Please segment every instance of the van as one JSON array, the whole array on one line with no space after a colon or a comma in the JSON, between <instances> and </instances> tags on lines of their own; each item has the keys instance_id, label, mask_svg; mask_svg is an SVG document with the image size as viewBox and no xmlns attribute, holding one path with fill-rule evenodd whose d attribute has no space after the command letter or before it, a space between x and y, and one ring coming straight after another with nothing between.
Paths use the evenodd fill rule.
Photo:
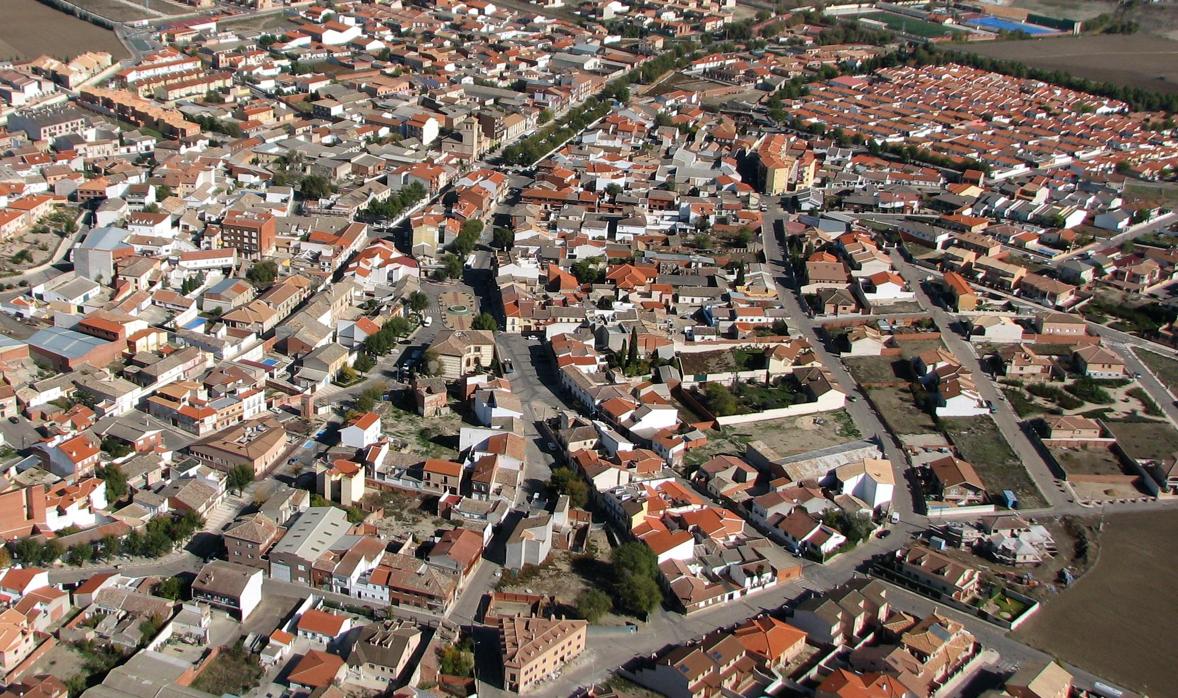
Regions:
<instances>
[{"instance_id":1,"label":"van","mask_svg":"<svg viewBox=\"0 0 1178 698\"><path fill-rule=\"evenodd\" d=\"M898 511L892 511L889 516L889 520L891 524L898 524L900 520L900 516Z\"/></svg>"}]
</instances>

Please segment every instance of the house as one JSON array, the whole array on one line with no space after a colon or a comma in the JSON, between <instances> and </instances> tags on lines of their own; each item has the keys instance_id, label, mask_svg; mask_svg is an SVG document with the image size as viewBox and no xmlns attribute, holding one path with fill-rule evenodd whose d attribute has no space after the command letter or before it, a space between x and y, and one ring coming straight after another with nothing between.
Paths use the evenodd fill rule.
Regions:
<instances>
[{"instance_id":1,"label":"house","mask_svg":"<svg viewBox=\"0 0 1178 698\"><path fill-rule=\"evenodd\" d=\"M1005 377L1021 380L1025 382L1040 382L1050 380L1055 370L1055 363L1050 357L1040 355L1029 346L1024 344L1020 344L1013 346L1005 346L998 350L997 357L1002 364Z\"/></svg>"},{"instance_id":2,"label":"house","mask_svg":"<svg viewBox=\"0 0 1178 698\"><path fill-rule=\"evenodd\" d=\"M1125 365L1123 360L1115 353L1109 349L1098 345L1089 345L1075 350L1072 355L1072 359L1077 371L1090 378L1105 380L1123 378L1125 374Z\"/></svg>"},{"instance_id":3,"label":"house","mask_svg":"<svg viewBox=\"0 0 1178 698\"><path fill-rule=\"evenodd\" d=\"M428 418L438 417L449 413L447 387L444 379L419 375L414 377L413 387L416 407L419 415Z\"/></svg>"},{"instance_id":4,"label":"house","mask_svg":"<svg viewBox=\"0 0 1178 698\"><path fill-rule=\"evenodd\" d=\"M526 565L540 565L546 560L551 551L553 543L553 517L546 513L521 519L508 537L505 567L514 570L522 569Z\"/></svg>"},{"instance_id":5,"label":"house","mask_svg":"<svg viewBox=\"0 0 1178 698\"><path fill-rule=\"evenodd\" d=\"M1073 678L1071 674L1054 661L1049 660L1045 663L1028 663L1020 667L1005 683L1005 692L1013 698L1067 698L1072 694Z\"/></svg>"},{"instance_id":6,"label":"house","mask_svg":"<svg viewBox=\"0 0 1178 698\"><path fill-rule=\"evenodd\" d=\"M329 466L317 465L317 489L319 494L329 501L338 503L344 507L358 506L365 494L365 476L363 468L357 463L342 459L336 459Z\"/></svg>"},{"instance_id":7,"label":"house","mask_svg":"<svg viewBox=\"0 0 1178 698\"><path fill-rule=\"evenodd\" d=\"M430 551L427 558L432 565L451 571L459 577L464 578L471 573L481 558L483 547L483 539L482 535L470 529L462 528L454 528L446 531Z\"/></svg>"},{"instance_id":8,"label":"house","mask_svg":"<svg viewBox=\"0 0 1178 698\"><path fill-rule=\"evenodd\" d=\"M310 693L328 688L342 679L346 673L346 665L344 660L337 655L318 650L310 650L302 657L289 672L287 676L287 681L292 690Z\"/></svg>"},{"instance_id":9,"label":"house","mask_svg":"<svg viewBox=\"0 0 1178 698\"><path fill-rule=\"evenodd\" d=\"M280 536L281 531L275 521L265 514L255 513L235 522L222 533L230 562L267 571L269 566L265 556Z\"/></svg>"},{"instance_id":10,"label":"house","mask_svg":"<svg viewBox=\"0 0 1178 698\"><path fill-rule=\"evenodd\" d=\"M1070 337L1084 337L1087 333L1087 323L1081 316L1053 312L1040 315L1036 317L1036 328L1038 333L1051 338Z\"/></svg>"},{"instance_id":11,"label":"house","mask_svg":"<svg viewBox=\"0 0 1178 698\"><path fill-rule=\"evenodd\" d=\"M978 305L978 296L966 279L959 273L952 271L944 272L943 281L944 285L954 302L954 309L958 312L970 312L976 310Z\"/></svg>"},{"instance_id":12,"label":"house","mask_svg":"<svg viewBox=\"0 0 1178 698\"><path fill-rule=\"evenodd\" d=\"M824 645L834 645L860 638L870 629L879 628L890 615L891 606L886 585L878 580L870 578L856 578L834 588L822 595L808 597L794 607L789 623L805 632L811 642Z\"/></svg>"},{"instance_id":13,"label":"house","mask_svg":"<svg viewBox=\"0 0 1178 698\"><path fill-rule=\"evenodd\" d=\"M996 315L987 315L973 319L971 323L971 341L983 341L993 343L1003 343L1022 342L1024 334L1024 328L1008 316Z\"/></svg>"},{"instance_id":14,"label":"house","mask_svg":"<svg viewBox=\"0 0 1178 698\"><path fill-rule=\"evenodd\" d=\"M412 658L422 641L423 631L416 625L403 619L390 619L364 626L353 644L347 660L349 674L364 682L371 682L393 686L401 682Z\"/></svg>"},{"instance_id":15,"label":"house","mask_svg":"<svg viewBox=\"0 0 1178 698\"><path fill-rule=\"evenodd\" d=\"M980 477L970 463L950 455L939 458L928 463L933 485L939 500L958 506L967 506L985 503L987 496L986 489Z\"/></svg>"},{"instance_id":16,"label":"house","mask_svg":"<svg viewBox=\"0 0 1178 698\"><path fill-rule=\"evenodd\" d=\"M843 494L853 496L870 506L874 510L879 511L889 506L892 500L895 482L891 461L880 459L865 459L858 462L845 464L834 469L834 488Z\"/></svg>"},{"instance_id":17,"label":"house","mask_svg":"<svg viewBox=\"0 0 1178 698\"><path fill-rule=\"evenodd\" d=\"M315 608L311 608L301 614L296 624L296 633L297 637L325 647L330 647L342 639L352 627L352 619L348 616L333 613Z\"/></svg>"},{"instance_id":18,"label":"house","mask_svg":"<svg viewBox=\"0 0 1178 698\"><path fill-rule=\"evenodd\" d=\"M458 493L461 486L463 474L463 467L460 463L439 459L431 458L424 461L422 486L426 489L438 493Z\"/></svg>"},{"instance_id":19,"label":"house","mask_svg":"<svg viewBox=\"0 0 1178 698\"><path fill-rule=\"evenodd\" d=\"M381 423L380 416L374 412L367 412L356 417L340 430L340 446L356 449L366 448L377 442L381 436Z\"/></svg>"},{"instance_id":20,"label":"house","mask_svg":"<svg viewBox=\"0 0 1178 698\"><path fill-rule=\"evenodd\" d=\"M930 548L914 544L896 551L891 561L890 569L901 580L914 585L935 598L947 597L954 600L967 603L979 594L981 587L981 575L977 569L969 567Z\"/></svg>"},{"instance_id":21,"label":"house","mask_svg":"<svg viewBox=\"0 0 1178 698\"><path fill-rule=\"evenodd\" d=\"M1082 441L1101 438L1103 431L1100 422L1095 419L1074 415L1048 415L1042 418L1047 430L1047 438L1052 439Z\"/></svg>"},{"instance_id":22,"label":"house","mask_svg":"<svg viewBox=\"0 0 1178 698\"><path fill-rule=\"evenodd\" d=\"M250 468L257 477L277 462L280 457L288 448L287 432L277 419L268 415L241 422L190 445L189 452L200 462L214 468L228 472L240 464Z\"/></svg>"},{"instance_id":23,"label":"house","mask_svg":"<svg viewBox=\"0 0 1178 698\"><path fill-rule=\"evenodd\" d=\"M822 557L835 553L847 541L846 537L836 530L822 523L820 519L802 508L797 508L776 523L774 530L792 551L802 553L812 552Z\"/></svg>"},{"instance_id":24,"label":"house","mask_svg":"<svg viewBox=\"0 0 1178 698\"><path fill-rule=\"evenodd\" d=\"M528 693L535 685L560 669L584 650L588 624L585 620L561 620L550 618L499 617L498 628L506 688L510 691L522 694Z\"/></svg>"},{"instance_id":25,"label":"house","mask_svg":"<svg viewBox=\"0 0 1178 698\"><path fill-rule=\"evenodd\" d=\"M437 366L430 367L434 374L450 380L454 380L491 366L496 354L494 336L490 330L443 330L426 351L431 361L437 361Z\"/></svg>"},{"instance_id":26,"label":"house","mask_svg":"<svg viewBox=\"0 0 1178 698\"><path fill-rule=\"evenodd\" d=\"M232 562L216 560L204 564L191 586L193 600L225 610L240 621L245 621L261 601L263 573L261 569Z\"/></svg>"},{"instance_id":27,"label":"house","mask_svg":"<svg viewBox=\"0 0 1178 698\"><path fill-rule=\"evenodd\" d=\"M1060 280L1033 273L1027 273L1022 279L1018 287L1021 295L1029 300L1042 302L1043 304L1058 308L1065 308L1073 304L1077 298L1077 288Z\"/></svg>"}]
</instances>

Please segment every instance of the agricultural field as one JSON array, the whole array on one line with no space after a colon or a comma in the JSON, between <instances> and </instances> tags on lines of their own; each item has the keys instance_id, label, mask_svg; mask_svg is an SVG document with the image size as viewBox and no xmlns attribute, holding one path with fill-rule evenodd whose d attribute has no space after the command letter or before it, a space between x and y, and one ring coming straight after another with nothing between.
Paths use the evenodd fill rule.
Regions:
<instances>
[{"instance_id":1,"label":"agricultural field","mask_svg":"<svg viewBox=\"0 0 1178 698\"><path fill-rule=\"evenodd\" d=\"M1079 77L1168 93L1178 93L1178 41L1152 36L1111 34L1027 40L976 42L958 48L991 58L1018 62L1034 68L1063 71Z\"/></svg>"},{"instance_id":2,"label":"agricultural field","mask_svg":"<svg viewBox=\"0 0 1178 698\"><path fill-rule=\"evenodd\" d=\"M945 418L940 420L941 427L964 459L974 466L991 496L996 497L1009 488L1018 498L1020 508L1036 508L1046 505L1041 494L1028 474L1022 463L1003 437L994 421L988 415L979 417Z\"/></svg>"},{"instance_id":3,"label":"agricultural field","mask_svg":"<svg viewBox=\"0 0 1178 698\"><path fill-rule=\"evenodd\" d=\"M1178 511L1154 511L1110 516L1106 521L1094 567L1069 589L1062 591L1014 633L1015 637L1070 663L1087 668L1095 674L1149 695L1172 695L1173 668L1171 647L1178 634L1172 619L1178 615L1178 601L1172 591L1178 581L1178 568L1171 563L1178 555Z\"/></svg>"},{"instance_id":4,"label":"agricultural field","mask_svg":"<svg viewBox=\"0 0 1178 698\"><path fill-rule=\"evenodd\" d=\"M47 51L60 58L71 57L87 51L107 51L117 59L128 57L128 53L112 31L56 10L35 0L4 0L5 20L0 26L0 59L32 59Z\"/></svg>"}]
</instances>

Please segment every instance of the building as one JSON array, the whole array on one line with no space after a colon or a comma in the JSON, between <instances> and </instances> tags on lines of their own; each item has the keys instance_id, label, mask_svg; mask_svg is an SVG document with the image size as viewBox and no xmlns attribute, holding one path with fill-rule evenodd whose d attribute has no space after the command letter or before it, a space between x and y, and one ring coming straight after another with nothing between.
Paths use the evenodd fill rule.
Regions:
<instances>
[{"instance_id":1,"label":"building","mask_svg":"<svg viewBox=\"0 0 1178 698\"><path fill-rule=\"evenodd\" d=\"M301 514L269 552L269 571L271 578L279 581L311 584L313 564L339 540L350 528L345 510L334 507L311 507Z\"/></svg>"},{"instance_id":2,"label":"building","mask_svg":"<svg viewBox=\"0 0 1178 698\"><path fill-rule=\"evenodd\" d=\"M338 503L342 506L347 507L358 505L365 495L365 477L363 469L359 464L347 460L337 459L328 466L318 466L317 479L317 485L318 493L329 501Z\"/></svg>"},{"instance_id":3,"label":"building","mask_svg":"<svg viewBox=\"0 0 1178 698\"><path fill-rule=\"evenodd\" d=\"M381 423L380 416L374 412L367 412L355 418L340 430L340 446L357 449L365 448L377 442L381 436Z\"/></svg>"},{"instance_id":4,"label":"building","mask_svg":"<svg viewBox=\"0 0 1178 698\"><path fill-rule=\"evenodd\" d=\"M958 506L967 506L985 503L987 496L985 486L977 472L970 463L953 456L944 456L928 463L933 486L939 500Z\"/></svg>"},{"instance_id":5,"label":"building","mask_svg":"<svg viewBox=\"0 0 1178 698\"><path fill-rule=\"evenodd\" d=\"M193 600L223 609L238 620L245 621L261 601L263 573L259 568L221 560L214 560L205 564L192 583L191 591Z\"/></svg>"},{"instance_id":6,"label":"building","mask_svg":"<svg viewBox=\"0 0 1178 698\"><path fill-rule=\"evenodd\" d=\"M288 447L286 431L277 420L269 415L237 424L188 446L190 453L203 463L227 472L240 465L248 466L257 477L275 464Z\"/></svg>"},{"instance_id":7,"label":"building","mask_svg":"<svg viewBox=\"0 0 1178 698\"><path fill-rule=\"evenodd\" d=\"M551 514L544 513L536 516L526 517L519 521L507 540L505 568L518 570L527 565L540 565L546 560L551 551L553 543L553 520Z\"/></svg>"},{"instance_id":8,"label":"building","mask_svg":"<svg viewBox=\"0 0 1178 698\"><path fill-rule=\"evenodd\" d=\"M223 534L230 562L267 571L269 566L266 556L269 550L280 537L281 532L277 524L265 514L255 513L232 524Z\"/></svg>"},{"instance_id":9,"label":"building","mask_svg":"<svg viewBox=\"0 0 1178 698\"><path fill-rule=\"evenodd\" d=\"M342 679L346 673L346 665L344 660L337 655L319 650L309 650L288 673L287 680L293 690L309 694L326 689Z\"/></svg>"},{"instance_id":10,"label":"building","mask_svg":"<svg viewBox=\"0 0 1178 698\"><path fill-rule=\"evenodd\" d=\"M1125 365L1123 360L1113 351L1098 345L1090 345L1075 350L1072 355L1073 362L1078 371L1090 378L1105 380L1110 380L1123 378L1125 374Z\"/></svg>"},{"instance_id":11,"label":"building","mask_svg":"<svg viewBox=\"0 0 1178 698\"><path fill-rule=\"evenodd\" d=\"M501 654L503 658L506 689L518 693L527 693L539 682L558 670L584 650L588 624L585 620L562 620L543 618L529 618L512 617L499 619L498 625Z\"/></svg>"},{"instance_id":12,"label":"building","mask_svg":"<svg viewBox=\"0 0 1178 698\"><path fill-rule=\"evenodd\" d=\"M1073 679L1071 674L1054 661L1049 661L1044 664L1027 664L1021 667L1006 681L1005 692L1013 698L1068 698L1072 693Z\"/></svg>"},{"instance_id":13,"label":"building","mask_svg":"<svg viewBox=\"0 0 1178 698\"><path fill-rule=\"evenodd\" d=\"M257 213L229 211L221 222L222 246L235 248L246 259L256 260L271 256L275 252L276 236L276 221L273 215L266 213Z\"/></svg>"},{"instance_id":14,"label":"building","mask_svg":"<svg viewBox=\"0 0 1178 698\"><path fill-rule=\"evenodd\" d=\"M981 589L981 576L978 570L963 564L923 545L914 544L896 551L890 558L888 569L893 580L916 588L934 598L947 598L967 603L976 597Z\"/></svg>"},{"instance_id":15,"label":"building","mask_svg":"<svg viewBox=\"0 0 1178 698\"><path fill-rule=\"evenodd\" d=\"M104 368L119 358L126 346L125 342L109 341L61 327L47 327L37 331L26 340L32 357L43 361L56 370L64 373L74 371L83 366L91 366L97 368Z\"/></svg>"},{"instance_id":16,"label":"building","mask_svg":"<svg viewBox=\"0 0 1178 698\"><path fill-rule=\"evenodd\" d=\"M493 332L485 330L445 330L440 333L427 351L428 359L437 363L435 374L450 380L454 380L491 366L495 357L495 344Z\"/></svg>"},{"instance_id":17,"label":"building","mask_svg":"<svg viewBox=\"0 0 1178 698\"><path fill-rule=\"evenodd\" d=\"M364 682L373 682L395 686L405 680L405 673L410 661L422 640L422 629L416 625L402 619L392 619L363 626L353 646L347 660L349 674Z\"/></svg>"}]
</instances>

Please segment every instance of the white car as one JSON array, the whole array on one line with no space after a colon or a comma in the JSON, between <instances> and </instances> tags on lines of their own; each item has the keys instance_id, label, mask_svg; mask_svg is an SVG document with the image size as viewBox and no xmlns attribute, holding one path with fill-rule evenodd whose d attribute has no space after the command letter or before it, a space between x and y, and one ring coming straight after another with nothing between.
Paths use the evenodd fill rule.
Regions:
<instances>
[{"instance_id":1,"label":"white car","mask_svg":"<svg viewBox=\"0 0 1178 698\"><path fill-rule=\"evenodd\" d=\"M425 316L422 321L422 326L426 327L430 327L433 322L433 316Z\"/></svg>"}]
</instances>

